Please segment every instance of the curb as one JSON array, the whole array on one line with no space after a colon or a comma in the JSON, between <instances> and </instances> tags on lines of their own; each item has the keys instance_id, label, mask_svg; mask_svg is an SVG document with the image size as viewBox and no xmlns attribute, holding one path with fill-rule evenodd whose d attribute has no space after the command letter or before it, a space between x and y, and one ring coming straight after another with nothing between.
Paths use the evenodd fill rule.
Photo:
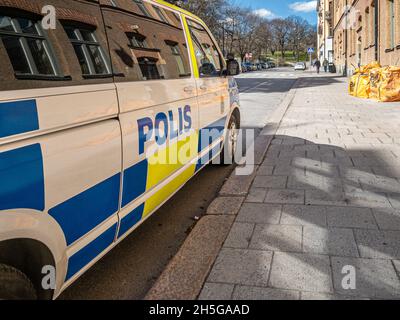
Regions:
<instances>
[{"instance_id":1,"label":"curb","mask_svg":"<svg viewBox=\"0 0 400 320\"><path fill-rule=\"evenodd\" d=\"M231 175L220 190L219 195L210 205L207 210L207 214L200 219L186 239L176 255L171 260L153 286L145 296L145 300L196 300L227 236L254 179L256 172L260 166L282 120L294 98L300 77L298 78L271 117L269 117L270 122L263 129L254 142L254 169L252 175L236 175L236 169Z\"/></svg>"}]
</instances>

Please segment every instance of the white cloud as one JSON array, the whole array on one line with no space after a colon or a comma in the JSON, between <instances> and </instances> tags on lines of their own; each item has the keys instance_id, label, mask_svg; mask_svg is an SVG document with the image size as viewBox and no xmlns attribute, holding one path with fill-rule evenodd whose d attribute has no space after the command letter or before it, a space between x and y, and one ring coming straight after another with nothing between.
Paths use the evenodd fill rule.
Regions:
<instances>
[{"instance_id":1,"label":"white cloud","mask_svg":"<svg viewBox=\"0 0 400 320\"><path fill-rule=\"evenodd\" d=\"M275 14L271 11L267 9L263 8L262 9L258 9L253 11L253 13L263 18L274 18L275 16Z\"/></svg>"},{"instance_id":2,"label":"white cloud","mask_svg":"<svg viewBox=\"0 0 400 320\"><path fill-rule=\"evenodd\" d=\"M296 2L289 5L290 9L291 9L298 12L309 12L316 11L317 5L317 1L310 1L306 2Z\"/></svg>"}]
</instances>

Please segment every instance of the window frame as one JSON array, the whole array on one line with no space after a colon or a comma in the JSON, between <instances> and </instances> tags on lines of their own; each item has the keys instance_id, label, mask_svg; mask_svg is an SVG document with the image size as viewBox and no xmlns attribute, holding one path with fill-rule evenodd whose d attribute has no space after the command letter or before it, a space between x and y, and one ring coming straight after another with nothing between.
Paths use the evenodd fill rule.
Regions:
<instances>
[{"instance_id":1,"label":"window frame","mask_svg":"<svg viewBox=\"0 0 400 320\"><path fill-rule=\"evenodd\" d=\"M47 34L43 29L39 20L22 14L21 15L15 14L8 14L6 13L0 16L8 18L11 20L11 24L14 30L12 31L0 30L0 40L3 36L17 38L31 73L20 73L15 71L13 65L12 67L14 71L14 75L16 79L36 80L71 80L71 76L63 76L57 59ZM30 47L28 43L27 39L40 40L54 74L44 74L40 73L37 66L37 62L34 58ZM17 19L24 19L30 21L38 34L23 32ZM3 41L2 43L8 55L7 48ZM8 56L11 63L12 63L10 55Z\"/></svg>"},{"instance_id":2,"label":"window frame","mask_svg":"<svg viewBox=\"0 0 400 320\"><path fill-rule=\"evenodd\" d=\"M102 78L113 77L112 68L111 68L109 59L107 55L101 45L95 33L96 30L92 30L89 28L84 28L84 27L71 24L64 24L63 26L66 33L69 28L75 35L78 39L72 39L67 35L68 38L75 51L75 47L77 45L81 46L84 56L84 57L89 69L90 74L84 74L82 69L82 77L86 79L97 78ZM89 50L89 46L96 46L100 54L105 67L107 71L106 73L98 73L95 71L95 67L91 58ZM93 41L85 40L82 35L82 30L89 32L93 39ZM79 61L76 51L75 53L75 54Z\"/></svg>"}]
</instances>

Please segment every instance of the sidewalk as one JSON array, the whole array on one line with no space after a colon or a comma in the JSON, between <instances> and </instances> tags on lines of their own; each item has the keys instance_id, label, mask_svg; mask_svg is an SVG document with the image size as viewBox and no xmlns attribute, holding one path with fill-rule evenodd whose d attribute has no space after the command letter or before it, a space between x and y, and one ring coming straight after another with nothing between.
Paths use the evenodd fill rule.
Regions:
<instances>
[{"instance_id":1,"label":"sidewalk","mask_svg":"<svg viewBox=\"0 0 400 320\"><path fill-rule=\"evenodd\" d=\"M280 124L263 161L255 175L248 193L231 195L222 189L224 196L217 198L207 211L214 216L235 217L232 226L200 292L199 299L366 299L400 299L400 103L382 103L350 97L347 93L347 79L321 75L313 77L306 77L298 80L293 99ZM342 281L353 266L356 273L355 289L343 289ZM229 210L220 203L230 203Z\"/></svg>"}]
</instances>

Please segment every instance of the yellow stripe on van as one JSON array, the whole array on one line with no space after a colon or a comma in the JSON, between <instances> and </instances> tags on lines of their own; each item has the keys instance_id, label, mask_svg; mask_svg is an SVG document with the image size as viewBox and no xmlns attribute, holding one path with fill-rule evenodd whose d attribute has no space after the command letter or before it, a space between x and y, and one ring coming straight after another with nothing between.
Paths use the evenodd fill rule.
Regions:
<instances>
[{"instance_id":1,"label":"yellow stripe on van","mask_svg":"<svg viewBox=\"0 0 400 320\"><path fill-rule=\"evenodd\" d=\"M153 195L146 201L142 217L143 219L147 216L166 200L193 176L195 172L196 164L192 164L176 178L167 184L161 189Z\"/></svg>"},{"instance_id":2,"label":"yellow stripe on van","mask_svg":"<svg viewBox=\"0 0 400 320\"><path fill-rule=\"evenodd\" d=\"M147 176L146 191L148 191L152 188L160 183L193 159L197 156L198 150L198 132L193 132L192 134L183 138L178 141L174 141L165 148L158 151L153 155L148 158L148 171Z\"/></svg>"},{"instance_id":3,"label":"yellow stripe on van","mask_svg":"<svg viewBox=\"0 0 400 320\"><path fill-rule=\"evenodd\" d=\"M185 17L183 17L183 21L185 32L187 36L187 40L189 45L189 49L191 57L193 69L193 73L195 78L199 78L199 70L197 64L197 60L193 44L190 31L188 26L187 21Z\"/></svg>"}]
</instances>

